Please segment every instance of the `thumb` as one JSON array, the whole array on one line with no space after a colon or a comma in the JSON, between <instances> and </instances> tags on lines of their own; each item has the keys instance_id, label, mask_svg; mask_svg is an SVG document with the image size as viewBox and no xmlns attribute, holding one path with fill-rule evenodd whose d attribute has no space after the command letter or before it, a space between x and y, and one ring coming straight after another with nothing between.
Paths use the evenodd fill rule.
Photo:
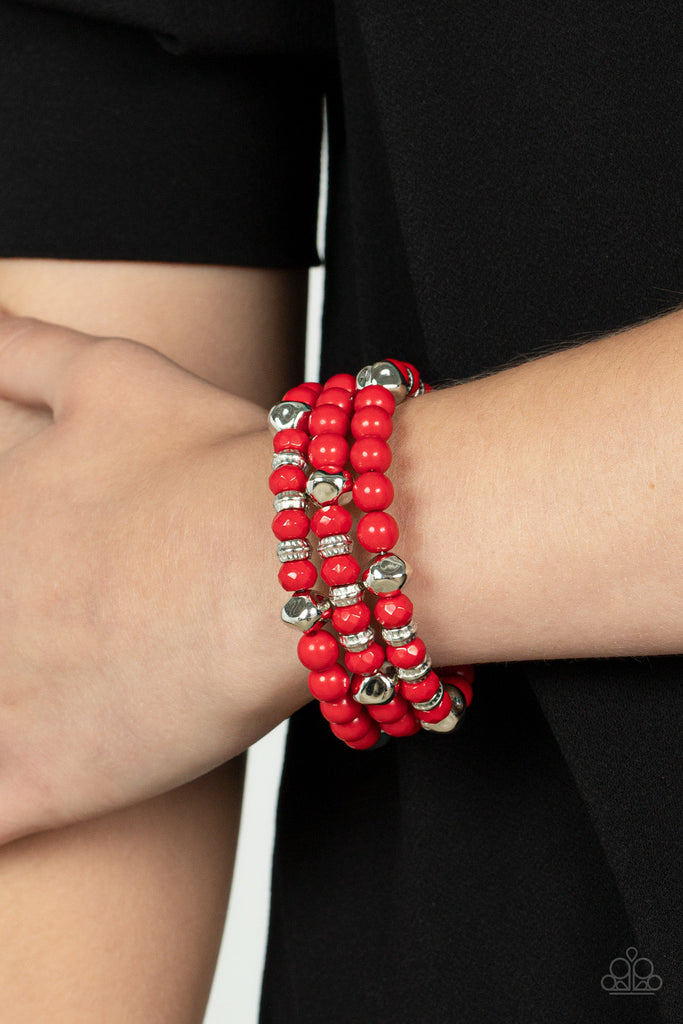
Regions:
<instances>
[{"instance_id":1,"label":"thumb","mask_svg":"<svg viewBox=\"0 0 683 1024\"><path fill-rule=\"evenodd\" d=\"M87 335L62 327L31 319L11 316L5 311L0 311L0 397L22 404L47 407L56 412L60 393L65 380L67 368L76 356L92 343L92 339Z\"/></svg>"}]
</instances>

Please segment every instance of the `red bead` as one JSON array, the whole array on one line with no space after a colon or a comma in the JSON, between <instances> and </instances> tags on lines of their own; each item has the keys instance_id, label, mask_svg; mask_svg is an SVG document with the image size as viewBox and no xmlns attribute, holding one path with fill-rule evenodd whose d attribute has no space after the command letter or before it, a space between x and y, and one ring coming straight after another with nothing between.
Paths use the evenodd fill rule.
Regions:
<instances>
[{"instance_id":1,"label":"red bead","mask_svg":"<svg viewBox=\"0 0 683 1024\"><path fill-rule=\"evenodd\" d=\"M360 714L350 722L342 724L335 723L331 723L331 730L337 737L345 741L358 741L365 737L370 732L374 732L371 721L366 714Z\"/></svg>"},{"instance_id":2,"label":"red bead","mask_svg":"<svg viewBox=\"0 0 683 1024\"><path fill-rule=\"evenodd\" d=\"M333 472L341 470L349 459L349 445L344 437L336 434L320 434L310 440L308 454L308 460L314 468L328 472Z\"/></svg>"},{"instance_id":3,"label":"red bead","mask_svg":"<svg viewBox=\"0 0 683 1024\"><path fill-rule=\"evenodd\" d=\"M415 667L424 661L426 656L426 648L424 642L417 636L413 641L406 645L397 647L387 646L387 653L388 660L397 667L404 668Z\"/></svg>"},{"instance_id":4,"label":"red bead","mask_svg":"<svg viewBox=\"0 0 683 1024\"><path fill-rule=\"evenodd\" d=\"M355 441L351 448L350 457L351 464L356 472L361 473L372 471L385 472L391 463L391 451L385 440L370 437Z\"/></svg>"},{"instance_id":5,"label":"red bead","mask_svg":"<svg viewBox=\"0 0 683 1024\"><path fill-rule=\"evenodd\" d=\"M315 512L311 520L311 527L315 535L320 538L327 536L346 533L352 528L352 516L348 509L337 504L324 506Z\"/></svg>"},{"instance_id":6,"label":"red bead","mask_svg":"<svg viewBox=\"0 0 683 1024\"><path fill-rule=\"evenodd\" d=\"M323 672L333 667L337 661L339 650L336 638L326 631L322 630L313 634L305 634L300 638L297 648L299 659L304 666L314 671Z\"/></svg>"},{"instance_id":7,"label":"red bead","mask_svg":"<svg viewBox=\"0 0 683 1024\"><path fill-rule=\"evenodd\" d=\"M473 690L472 685L475 675L475 671L473 665L445 666L440 672L442 680L456 686L462 693L468 707L471 702Z\"/></svg>"},{"instance_id":8,"label":"red bead","mask_svg":"<svg viewBox=\"0 0 683 1024\"><path fill-rule=\"evenodd\" d=\"M323 672L311 671L308 676L308 687L313 697L320 701L335 701L345 696L349 689L350 681L348 673L340 665L335 665Z\"/></svg>"},{"instance_id":9,"label":"red bead","mask_svg":"<svg viewBox=\"0 0 683 1024\"><path fill-rule=\"evenodd\" d=\"M346 745L351 748L360 750L372 747L380 739L381 731L379 724L371 723L367 733L358 740L345 740Z\"/></svg>"},{"instance_id":10,"label":"red bead","mask_svg":"<svg viewBox=\"0 0 683 1024\"><path fill-rule=\"evenodd\" d=\"M375 406L367 406L355 412L351 420L350 429L354 438L359 439L370 437L377 437L387 440L391 435L393 427L392 417L382 408Z\"/></svg>"},{"instance_id":11,"label":"red bead","mask_svg":"<svg viewBox=\"0 0 683 1024\"><path fill-rule=\"evenodd\" d=\"M305 431L295 429L286 429L278 432L273 439L273 448L276 453L287 451L296 452L304 456L308 450L309 436Z\"/></svg>"},{"instance_id":12,"label":"red bead","mask_svg":"<svg viewBox=\"0 0 683 1024\"><path fill-rule=\"evenodd\" d=\"M284 465L272 471L269 478L269 486L272 493L277 494L290 490L302 492L305 488L306 482L306 477L302 469L296 466L288 465Z\"/></svg>"},{"instance_id":13,"label":"red bead","mask_svg":"<svg viewBox=\"0 0 683 1024\"><path fill-rule=\"evenodd\" d=\"M299 385L299 386L289 389L282 398L282 401L301 402L306 404L313 408L319 394L312 388L306 385Z\"/></svg>"},{"instance_id":14,"label":"red bead","mask_svg":"<svg viewBox=\"0 0 683 1024\"><path fill-rule=\"evenodd\" d=\"M379 385L370 385L358 391L355 397L354 404L355 411L371 406L375 406L384 409L391 417L395 411L396 403L393 394L385 388Z\"/></svg>"},{"instance_id":15,"label":"red bead","mask_svg":"<svg viewBox=\"0 0 683 1024\"><path fill-rule=\"evenodd\" d=\"M394 492L393 486L387 476L378 472L360 473L353 484L353 497L356 507L364 512L384 510L393 502Z\"/></svg>"},{"instance_id":16,"label":"red bead","mask_svg":"<svg viewBox=\"0 0 683 1024\"><path fill-rule=\"evenodd\" d=\"M358 541L366 551L375 553L388 551L393 548L398 539L399 533L398 527L393 517L384 511L373 511L362 516L358 524L356 533Z\"/></svg>"},{"instance_id":17,"label":"red bead","mask_svg":"<svg viewBox=\"0 0 683 1024\"><path fill-rule=\"evenodd\" d=\"M284 590L293 592L297 590L307 590L314 586L317 579L317 571L315 566L309 559L302 559L288 562L281 565L278 574L279 581Z\"/></svg>"},{"instance_id":18,"label":"red bead","mask_svg":"<svg viewBox=\"0 0 683 1024\"><path fill-rule=\"evenodd\" d=\"M329 378L325 385L325 389L330 388L340 388L355 393L357 388L356 379L352 374L346 373L338 373Z\"/></svg>"},{"instance_id":19,"label":"red bead","mask_svg":"<svg viewBox=\"0 0 683 1024\"><path fill-rule=\"evenodd\" d=\"M347 651L345 654L345 665L350 672L366 675L377 671L384 664L385 656L384 648L380 644L373 642L366 650L358 652Z\"/></svg>"},{"instance_id":20,"label":"red bead","mask_svg":"<svg viewBox=\"0 0 683 1024\"><path fill-rule=\"evenodd\" d=\"M396 722L392 723L387 723L383 725L383 731L393 737L403 737L412 735L418 732L421 728L419 723L411 712L407 712L403 717Z\"/></svg>"},{"instance_id":21,"label":"red bead","mask_svg":"<svg viewBox=\"0 0 683 1024\"><path fill-rule=\"evenodd\" d=\"M358 716L359 706L357 702L351 698L344 696L332 702L320 702L320 711L327 720L331 722L340 724L350 722Z\"/></svg>"},{"instance_id":22,"label":"red bead","mask_svg":"<svg viewBox=\"0 0 683 1024\"><path fill-rule=\"evenodd\" d=\"M375 617L380 624L387 628L394 628L406 625L411 621L413 613L413 604L409 598L401 593L395 596L378 598L374 611Z\"/></svg>"},{"instance_id":23,"label":"red bead","mask_svg":"<svg viewBox=\"0 0 683 1024\"><path fill-rule=\"evenodd\" d=\"M378 705L368 705L367 708L370 715L374 720L383 724L385 723L396 722L404 716L408 710L408 704L400 695L396 695L391 700L384 704Z\"/></svg>"},{"instance_id":24,"label":"red bead","mask_svg":"<svg viewBox=\"0 0 683 1024\"><path fill-rule=\"evenodd\" d=\"M393 359L387 359L386 361L391 363L398 368L407 383L412 376L413 384L411 388L408 392L408 396L411 397L417 393L420 383L420 375L418 370L410 363L401 360Z\"/></svg>"},{"instance_id":25,"label":"red bead","mask_svg":"<svg viewBox=\"0 0 683 1024\"><path fill-rule=\"evenodd\" d=\"M349 430L349 414L337 405L329 404L323 404L316 407L311 414L309 420L309 431L311 436L322 434L334 434L346 437Z\"/></svg>"},{"instance_id":26,"label":"red bead","mask_svg":"<svg viewBox=\"0 0 683 1024\"><path fill-rule=\"evenodd\" d=\"M344 607L335 608L332 614L332 624L338 633L346 635L357 633L367 628L370 622L371 615L370 608L363 601L359 603Z\"/></svg>"},{"instance_id":27,"label":"red bead","mask_svg":"<svg viewBox=\"0 0 683 1024\"><path fill-rule=\"evenodd\" d=\"M405 681L401 681L400 688L404 697L412 703L421 703L432 699L438 691L440 684L440 680L436 673L432 671L422 680L414 683L409 683Z\"/></svg>"},{"instance_id":28,"label":"red bead","mask_svg":"<svg viewBox=\"0 0 683 1024\"><path fill-rule=\"evenodd\" d=\"M430 711L422 711L414 709L415 716L421 721L431 722L438 722L445 718L450 712L452 708L452 701L449 693L444 690L443 698L435 708Z\"/></svg>"},{"instance_id":29,"label":"red bead","mask_svg":"<svg viewBox=\"0 0 683 1024\"><path fill-rule=\"evenodd\" d=\"M471 702L473 694L473 689L471 684L469 681L458 676L442 676L444 684L447 683L452 685L458 689L462 695L466 706L469 706Z\"/></svg>"},{"instance_id":30,"label":"red bead","mask_svg":"<svg viewBox=\"0 0 683 1024\"><path fill-rule=\"evenodd\" d=\"M334 387L329 388L325 387L318 400L318 405L331 404L338 406L350 415L353 407L353 396L349 391L342 388Z\"/></svg>"},{"instance_id":31,"label":"red bead","mask_svg":"<svg viewBox=\"0 0 683 1024\"><path fill-rule=\"evenodd\" d=\"M473 683L475 676L475 671L473 665L458 665L460 666L449 667L443 671L447 673L447 674L457 676L470 683Z\"/></svg>"},{"instance_id":32,"label":"red bead","mask_svg":"<svg viewBox=\"0 0 683 1024\"><path fill-rule=\"evenodd\" d=\"M276 514L272 523L272 531L279 540L298 539L306 539L310 528L310 523L308 517L304 511L299 509L291 509L289 510L284 510Z\"/></svg>"},{"instance_id":33,"label":"red bead","mask_svg":"<svg viewBox=\"0 0 683 1024\"><path fill-rule=\"evenodd\" d=\"M358 563L352 555L343 555L323 559L321 574L322 578L329 586L333 587L349 585L356 582L360 572L360 568Z\"/></svg>"},{"instance_id":34,"label":"red bead","mask_svg":"<svg viewBox=\"0 0 683 1024\"><path fill-rule=\"evenodd\" d=\"M305 381L301 386L305 387L313 391L316 396L319 396L323 389L323 385L319 382L313 381Z\"/></svg>"}]
</instances>

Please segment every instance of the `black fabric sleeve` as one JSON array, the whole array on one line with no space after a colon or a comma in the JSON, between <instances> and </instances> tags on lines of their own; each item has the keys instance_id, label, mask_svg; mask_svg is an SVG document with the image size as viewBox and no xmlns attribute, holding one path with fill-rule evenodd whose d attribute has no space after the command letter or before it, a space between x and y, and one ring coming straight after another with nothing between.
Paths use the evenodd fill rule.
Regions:
<instances>
[{"instance_id":1,"label":"black fabric sleeve","mask_svg":"<svg viewBox=\"0 0 683 1024\"><path fill-rule=\"evenodd\" d=\"M321 71L315 59L304 59L301 54L178 55L169 52L152 32L69 13L0 2L0 256L162 261L268 266L300 266L318 262L315 244L321 111Z\"/></svg>"}]
</instances>

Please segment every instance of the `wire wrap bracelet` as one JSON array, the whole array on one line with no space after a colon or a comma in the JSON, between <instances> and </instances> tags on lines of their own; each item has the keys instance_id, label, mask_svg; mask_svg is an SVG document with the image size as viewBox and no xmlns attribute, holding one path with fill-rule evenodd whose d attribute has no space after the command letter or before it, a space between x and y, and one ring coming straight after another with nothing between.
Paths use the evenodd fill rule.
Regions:
<instances>
[{"instance_id":1,"label":"wire wrap bracelet","mask_svg":"<svg viewBox=\"0 0 683 1024\"><path fill-rule=\"evenodd\" d=\"M400 534L397 522L387 511L395 494L387 472L391 463L390 439L396 404L431 390L411 364L396 360L384 360L363 368L357 375L336 374L323 385L308 382L292 389L269 412L269 425L274 435L270 487L274 495L273 531L278 539L279 582L291 594L282 611L282 620L302 632L297 655L308 671L308 687L335 735L355 750L375 747L384 736L409 736L422 729L447 733L456 728L472 698L473 668L462 666L435 671L412 618L413 604L402 591L410 572L405 561L393 551ZM363 571L353 553L352 516L346 505L353 500L360 514L355 539L372 558ZM314 588L318 577L309 535L315 537L327 594ZM374 616L367 599L375 596Z\"/></svg>"}]
</instances>

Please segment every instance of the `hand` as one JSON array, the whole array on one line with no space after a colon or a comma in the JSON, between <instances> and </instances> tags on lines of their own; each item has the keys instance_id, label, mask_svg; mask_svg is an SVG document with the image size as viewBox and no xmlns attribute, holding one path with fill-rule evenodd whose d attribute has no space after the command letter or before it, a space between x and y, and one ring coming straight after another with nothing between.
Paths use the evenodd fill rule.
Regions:
<instances>
[{"instance_id":1,"label":"hand","mask_svg":"<svg viewBox=\"0 0 683 1024\"><path fill-rule=\"evenodd\" d=\"M238 753L306 700L305 679L296 666L295 646L267 623L282 604L276 581L267 480L269 447L261 410L200 380L146 347L122 339L98 339L35 321L6 318L0 322L0 395L15 402L50 409L53 417L41 431L0 457L0 842L40 829L66 824L140 800L185 782Z\"/></svg>"}]
</instances>

